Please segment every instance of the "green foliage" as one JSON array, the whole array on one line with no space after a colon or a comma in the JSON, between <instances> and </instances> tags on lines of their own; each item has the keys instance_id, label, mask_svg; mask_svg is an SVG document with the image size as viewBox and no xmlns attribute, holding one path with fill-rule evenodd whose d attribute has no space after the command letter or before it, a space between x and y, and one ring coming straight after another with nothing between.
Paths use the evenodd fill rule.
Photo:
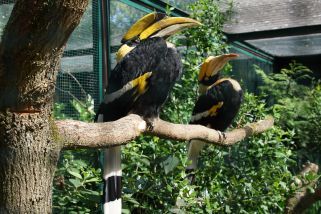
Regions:
<instances>
[{"instance_id":1,"label":"green foliage","mask_svg":"<svg viewBox=\"0 0 321 214\"><path fill-rule=\"evenodd\" d=\"M69 151L70 150L62 152L54 179L53 198L53 213L100 213L100 204L102 195L101 186L102 185L101 170L99 167L98 161L99 151L95 150L75 150ZM77 100L75 99L71 101L72 105L79 114L79 120L86 121L91 121L94 114L93 107L94 109L94 103L89 93L84 101ZM57 119L69 119L63 112L65 106L64 104L54 103L54 117Z\"/></svg>"},{"instance_id":2,"label":"green foliage","mask_svg":"<svg viewBox=\"0 0 321 214\"><path fill-rule=\"evenodd\" d=\"M136 213L251 213L256 212L260 213L279 212L283 210L285 200L290 191L289 187L292 177L287 167L294 163L291 159L291 150L286 146L292 143L293 132L284 131L279 127L274 127L273 129L261 135L249 139L231 148L221 148L210 146L203 151L199 169L196 173L197 184L189 185L186 179L185 168L187 164L187 151L186 146L180 142L165 140L154 137L141 137L126 146L122 151L123 169L124 211ZM178 123L188 123L195 103L198 88L197 77L200 63L210 54L220 54L226 52L227 48L221 29L226 16L218 10L217 1L207 0L200 0L192 6L192 17L196 18L205 25L200 28L195 28L185 33L186 41L180 37L171 40L178 45L187 46L183 51L184 74L181 81L175 85L174 89L161 115L163 119ZM264 100L249 94L245 94L245 100L239 117L233 125L240 126L248 122L253 122L263 118L269 113Z\"/></svg>"},{"instance_id":3,"label":"green foliage","mask_svg":"<svg viewBox=\"0 0 321 214\"><path fill-rule=\"evenodd\" d=\"M124 197L124 208L135 213L213 213L252 213L256 211L260 213L279 212L283 211L285 199L290 192L289 188L292 176L288 168L295 162L291 159L292 153L288 146L292 141L293 133L284 131L277 126L261 135L253 137L230 148L224 148L209 146L203 151L199 169L196 173L196 185L189 185L186 179L185 168L187 164L186 147L182 143L151 137L142 137L127 145L123 151ZM249 94L245 94L245 100L239 117L235 122L234 126L241 126L248 122L264 118L269 112L264 104L264 100Z\"/></svg>"},{"instance_id":4,"label":"green foliage","mask_svg":"<svg viewBox=\"0 0 321 214\"><path fill-rule=\"evenodd\" d=\"M204 56L205 57L211 54L217 55L227 51L228 47L225 36L222 31L224 22L229 19L232 6L231 2L227 4L226 12L222 13L219 5L219 1L215 0L200 0L190 5L191 11L191 17L196 19L202 23L203 25L199 27L191 29L183 33L187 39L185 44L189 47L188 51L191 58L192 54L194 59L195 58L202 61Z\"/></svg>"},{"instance_id":5,"label":"green foliage","mask_svg":"<svg viewBox=\"0 0 321 214\"><path fill-rule=\"evenodd\" d=\"M269 76L264 73L259 67L256 67L256 71L262 78L265 84L261 87L261 91L269 95L269 102L273 104L278 102L284 98L293 98L297 97L301 98L305 96L311 89L311 87L309 87L313 81L312 75L312 71L304 65L295 62L289 63L289 68L285 68L281 69L280 73L273 73Z\"/></svg>"},{"instance_id":6,"label":"green foliage","mask_svg":"<svg viewBox=\"0 0 321 214\"><path fill-rule=\"evenodd\" d=\"M71 102L72 105L76 110L79 114L79 120L84 121L92 121L94 116L95 116L94 107L94 101L92 97L88 94L86 97L85 101L81 101L76 99L73 99Z\"/></svg>"},{"instance_id":7,"label":"green foliage","mask_svg":"<svg viewBox=\"0 0 321 214\"><path fill-rule=\"evenodd\" d=\"M63 103L54 103L53 114L55 119L67 119L68 117L63 112L65 109L65 104Z\"/></svg>"},{"instance_id":8,"label":"green foliage","mask_svg":"<svg viewBox=\"0 0 321 214\"><path fill-rule=\"evenodd\" d=\"M261 87L261 91L269 95L268 99L270 104L274 104L273 109L277 124L285 130L290 130L293 134L293 143L289 146L296 155L296 171L305 163L308 161L319 164L321 163L320 154L320 148L321 136L318 134L321 130L321 85L312 76L312 71L308 68L299 63L291 62L288 68L282 69L278 74L265 75L263 71L257 68L257 72L261 75L265 85ZM320 213L320 203L316 203L307 213Z\"/></svg>"},{"instance_id":9,"label":"green foliage","mask_svg":"<svg viewBox=\"0 0 321 214\"><path fill-rule=\"evenodd\" d=\"M97 165L93 165L93 163L97 162L97 151L77 150L79 151L64 151L60 160L58 169L56 172L54 180L53 199L53 213L99 213L101 197L100 185L102 181L101 176L101 171Z\"/></svg>"},{"instance_id":10,"label":"green foliage","mask_svg":"<svg viewBox=\"0 0 321 214\"><path fill-rule=\"evenodd\" d=\"M301 64L294 62L290 64L288 69L282 69L279 74L272 74L268 76L264 74L261 70L257 69L258 73L260 73L266 85L261 87L263 93L269 94L270 103L275 104L273 109L278 120L277 121L284 129L293 130L295 142L294 149L305 155L311 161L315 161L320 162L318 156L321 139L320 135L316 134L321 131L321 85L311 77L312 71Z\"/></svg>"}]
</instances>

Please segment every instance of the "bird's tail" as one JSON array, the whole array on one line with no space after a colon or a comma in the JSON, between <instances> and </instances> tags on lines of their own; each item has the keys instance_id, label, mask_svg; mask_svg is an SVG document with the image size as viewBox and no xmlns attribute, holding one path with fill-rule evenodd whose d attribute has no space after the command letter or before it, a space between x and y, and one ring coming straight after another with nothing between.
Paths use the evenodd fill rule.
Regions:
<instances>
[{"instance_id":1,"label":"bird's tail","mask_svg":"<svg viewBox=\"0 0 321 214\"><path fill-rule=\"evenodd\" d=\"M192 183L193 183L195 179L195 175L194 172L197 167L197 161L199 157L201 151L205 145L206 144L202 141L198 140L193 140L189 143L188 150L188 161L192 161L191 162L186 168L186 173L189 175L187 176L191 184Z\"/></svg>"},{"instance_id":2,"label":"bird's tail","mask_svg":"<svg viewBox=\"0 0 321 214\"><path fill-rule=\"evenodd\" d=\"M104 176L103 174L104 182L104 213L107 214L121 214L122 203L121 200L121 178L122 174L121 165L121 146L115 146L117 147L112 147L105 150L104 155Z\"/></svg>"},{"instance_id":3,"label":"bird's tail","mask_svg":"<svg viewBox=\"0 0 321 214\"><path fill-rule=\"evenodd\" d=\"M121 200L121 178L122 174L121 165L121 146L117 146L109 148L104 151L104 162L103 177L104 181L103 196L103 209L105 214L121 214L122 205ZM103 114L99 114L96 121L99 122L104 122Z\"/></svg>"}]
</instances>

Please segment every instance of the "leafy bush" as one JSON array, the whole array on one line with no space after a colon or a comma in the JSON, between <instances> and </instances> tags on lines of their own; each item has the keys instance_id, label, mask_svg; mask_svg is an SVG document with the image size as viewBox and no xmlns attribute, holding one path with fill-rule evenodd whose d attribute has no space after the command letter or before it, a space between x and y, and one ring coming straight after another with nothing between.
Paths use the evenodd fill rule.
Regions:
<instances>
[{"instance_id":1,"label":"leafy bush","mask_svg":"<svg viewBox=\"0 0 321 214\"><path fill-rule=\"evenodd\" d=\"M272 77L262 74L269 86L264 90L266 94L270 94L270 104L277 103L276 107L268 108L263 98L246 93L240 113L232 126L239 127L249 122L253 122L272 114L280 122L270 130L264 133L246 140L230 148L225 148L210 146L203 150L196 176L196 185L190 185L186 179L185 168L187 164L187 147L181 142L172 141L149 136L142 136L122 148L123 187L123 213L279 213L283 211L286 199L291 192L290 185L292 181L292 176L289 169L297 163L292 159L296 158L291 149L297 145L293 140L298 138L297 126L286 120L287 114L294 114L297 105L293 106L292 111L287 111L285 106L291 106L294 99L302 98L300 104L303 100L309 103L310 107L302 107L302 111L310 111L305 116L317 115L320 96L320 87L315 87L311 90L292 80L297 78L298 72L309 73L304 67L298 68L294 66ZM180 82L176 84L172 93L161 114L163 119L178 123L188 123L197 95L198 84L197 79L199 66L205 57L226 52L228 48L221 30L224 22L229 14L229 9L225 14L219 10L218 1L208 0L200 0L191 6L192 16L202 22L204 26L190 30L172 40L182 49L185 72ZM101 181L96 152L82 150L75 152L64 152L61 158L55 179L54 196L54 212L93 213L99 212L99 200ZM91 116L88 105L74 104L83 120L90 120ZM62 113L63 105L56 105L56 113L58 118L67 118ZM311 130L318 122L312 124L304 123L300 131ZM303 91L312 95L302 97L298 97ZM299 81L305 82L308 78L304 78ZM285 97L289 97L290 101L286 101Z\"/></svg>"},{"instance_id":2,"label":"leafy bush","mask_svg":"<svg viewBox=\"0 0 321 214\"><path fill-rule=\"evenodd\" d=\"M101 185L102 181L101 176L101 171L99 167L92 163L97 163L98 151L79 150L75 151L64 151L61 156L54 180L53 201L53 213L99 213L101 197Z\"/></svg>"},{"instance_id":3,"label":"leafy bush","mask_svg":"<svg viewBox=\"0 0 321 214\"><path fill-rule=\"evenodd\" d=\"M204 150L200 162L200 167L196 174L197 184L189 185L186 179L185 168L187 164L186 146L180 142L165 140L154 137L143 136L123 148L124 204L124 211L128 213L222 213L249 213L254 212L267 213L271 211L280 212L284 207L285 200L290 191L289 187L292 177L288 167L293 163L291 150L286 146L292 143L293 132L284 131L279 127L274 127L273 129L261 135L247 140L230 148L218 148L211 145ZM161 115L163 119L178 123L188 123L196 99L198 86L197 77L199 70L199 66L206 56L213 54L220 54L226 52L227 48L221 29L226 16L220 12L216 1L208 0L202 0L192 5L192 17L196 18L202 22L204 26L196 28L184 33L187 41L180 37L172 39L178 46L183 45L183 60L185 71L181 81L175 85L174 89ZM266 116L270 111L266 108L264 100L247 93L239 116L234 125L241 126L248 122L253 122Z\"/></svg>"},{"instance_id":4,"label":"leafy bush","mask_svg":"<svg viewBox=\"0 0 321 214\"><path fill-rule=\"evenodd\" d=\"M255 212L266 213L271 211L280 212L284 207L284 202L290 191L289 187L292 177L288 167L294 163L291 157L291 150L286 146L292 143L293 133L284 131L277 126L259 136L253 137L230 148L224 148L209 146L202 152L202 157L200 161L200 167L196 173L196 185L189 185L186 179L185 168L187 164L186 147L182 143L159 139L154 137L142 137L136 141L127 145L123 152L124 158L124 176L125 208L135 213L165 213L169 212L176 213L248 213ZM239 118L235 122L234 126L241 126L248 122L264 118L269 113L264 104L264 100L250 94L246 94Z\"/></svg>"},{"instance_id":5,"label":"leafy bush","mask_svg":"<svg viewBox=\"0 0 321 214\"><path fill-rule=\"evenodd\" d=\"M99 155L99 150L68 150L62 152L58 165L58 168L55 174L53 192L53 213L100 213L100 205L102 194L101 187L102 183L101 172L98 159ZM93 100L88 94L85 101L75 100L71 101L72 105L79 114L79 120L86 121L91 121L94 115L93 109L94 105ZM65 104L55 103L54 108L54 117L57 119L66 119L68 118L63 112Z\"/></svg>"},{"instance_id":6,"label":"leafy bush","mask_svg":"<svg viewBox=\"0 0 321 214\"><path fill-rule=\"evenodd\" d=\"M295 133L294 136L295 143L292 148L297 151L302 160L298 160L300 165L308 160L314 162L321 163L319 156L321 137L318 133L321 131L321 85L316 80L312 78L312 71L299 63L293 62L289 64L289 68L282 69L280 73L276 74L266 75L259 69L256 70L262 77L265 83L265 85L261 87L262 92L269 95L269 102L275 104L273 108L278 123L284 130L291 130Z\"/></svg>"},{"instance_id":7,"label":"leafy bush","mask_svg":"<svg viewBox=\"0 0 321 214\"><path fill-rule=\"evenodd\" d=\"M291 170L295 171L299 171L303 164L310 162L321 164L320 154L320 147L321 137L319 134L321 130L321 84L313 78L313 74L311 70L300 63L293 62L289 64L289 68L284 68L278 74L265 75L263 71L257 68L257 72L261 75L265 83L265 85L261 87L261 91L269 95L268 98L270 104L274 104L273 109L277 124L284 130L288 130L293 133L293 143L289 146L296 155L296 166ZM312 206L307 213L320 213L320 203L317 203Z\"/></svg>"}]
</instances>

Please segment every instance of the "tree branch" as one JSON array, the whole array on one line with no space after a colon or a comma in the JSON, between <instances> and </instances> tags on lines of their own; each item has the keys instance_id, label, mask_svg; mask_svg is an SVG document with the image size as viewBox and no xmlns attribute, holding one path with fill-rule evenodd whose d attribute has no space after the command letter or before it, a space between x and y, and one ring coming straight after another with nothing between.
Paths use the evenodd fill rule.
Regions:
<instances>
[{"instance_id":1,"label":"tree branch","mask_svg":"<svg viewBox=\"0 0 321 214\"><path fill-rule=\"evenodd\" d=\"M299 187L298 188L295 192L287 201L287 203L285 213L290 214L297 214L302 213L314 203L320 200L321 200L321 186L317 187L312 194L309 190L309 189L313 189L316 184L318 180L318 177L307 183L306 182L304 176L309 173L315 174L316 176L319 168L319 166L313 163L308 163L310 164L305 165L303 169L299 174L299 175L295 177L295 185Z\"/></svg>"},{"instance_id":2,"label":"tree branch","mask_svg":"<svg viewBox=\"0 0 321 214\"><path fill-rule=\"evenodd\" d=\"M155 121L153 130L148 130L145 121L137 115L130 115L113 122L99 123L89 123L72 120L66 120L56 121L58 136L56 139L60 141L64 148L102 148L112 146L125 144L129 141L134 139L141 134L147 134L169 139L183 141L188 141L194 139L202 140L208 143L223 146L230 146L252 135L263 132L272 127L274 122L272 116L266 119L258 122L249 124L242 128L237 129L224 133L198 125L193 125L175 124L161 120L160 119Z\"/></svg>"}]
</instances>

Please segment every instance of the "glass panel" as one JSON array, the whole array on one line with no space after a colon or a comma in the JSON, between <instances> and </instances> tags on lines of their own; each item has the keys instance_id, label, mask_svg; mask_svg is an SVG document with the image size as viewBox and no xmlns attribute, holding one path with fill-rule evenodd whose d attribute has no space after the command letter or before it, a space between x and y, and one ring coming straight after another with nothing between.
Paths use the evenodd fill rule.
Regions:
<instances>
[{"instance_id":1,"label":"glass panel","mask_svg":"<svg viewBox=\"0 0 321 214\"><path fill-rule=\"evenodd\" d=\"M0 1L0 42L1 40L1 39L3 32L5 26L8 20L10 15L13 8L13 4L1 4L2 2Z\"/></svg>"},{"instance_id":2,"label":"glass panel","mask_svg":"<svg viewBox=\"0 0 321 214\"><path fill-rule=\"evenodd\" d=\"M187 12L189 11L188 6L190 4L196 2L196 0L162 0L162 1L178 8L179 9L184 10L182 11L187 11Z\"/></svg>"},{"instance_id":3,"label":"glass panel","mask_svg":"<svg viewBox=\"0 0 321 214\"><path fill-rule=\"evenodd\" d=\"M129 6L117 0L111 0L110 5L111 3L110 10L110 27L111 35L110 37L112 46L118 45L122 44L120 42L123 35L129 28L130 26L140 18L146 14L146 12L141 11L135 8Z\"/></svg>"},{"instance_id":4,"label":"glass panel","mask_svg":"<svg viewBox=\"0 0 321 214\"><path fill-rule=\"evenodd\" d=\"M85 49L89 48L93 48L93 37L92 16L92 1L90 1L86 10L78 26L74 31L70 37L68 41L66 46L66 50Z\"/></svg>"},{"instance_id":5,"label":"glass panel","mask_svg":"<svg viewBox=\"0 0 321 214\"><path fill-rule=\"evenodd\" d=\"M245 41L256 47L272 55L280 57L291 56L295 56L312 55L321 54L321 48L320 50L321 42L321 34L315 34L311 35L298 36L284 37L267 39L249 40Z\"/></svg>"}]
</instances>

